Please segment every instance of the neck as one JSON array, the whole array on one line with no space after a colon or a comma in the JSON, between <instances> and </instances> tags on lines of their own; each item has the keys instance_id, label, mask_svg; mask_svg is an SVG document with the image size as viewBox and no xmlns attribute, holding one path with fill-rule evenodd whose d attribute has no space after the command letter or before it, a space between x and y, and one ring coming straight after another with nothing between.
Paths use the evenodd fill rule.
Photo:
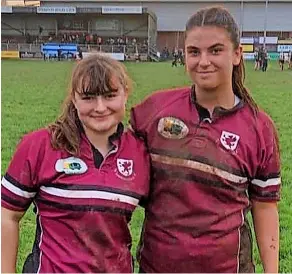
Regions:
<instances>
[{"instance_id":1,"label":"neck","mask_svg":"<svg viewBox=\"0 0 292 274\"><path fill-rule=\"evenodd\" d=\"M201 89L197 87L195 88L196 96L196 101L202 106L208 109L211 114L217 105L226 109L230 109L234 106L235 100L235 96L233 91L232 86L226 87L228 86L222 86L224 87L219 87L213 90L209 90Z\"/></svg>"},{"instance_id":2,"label":"neck","mask_svg":"<svg viewBox=\"0 0 292 274\"><path fill-rule=\"evenodd\" d=\"M109 141L109 137L117 131L117 126L115 127L109 131L105 132L98 132L92 131L86 128L84 128L85 132L86 135L91 144L97 149L98 149L100 153L104 156L107 154L112 147L112 145Z\"/></svg>"}]
</instances>

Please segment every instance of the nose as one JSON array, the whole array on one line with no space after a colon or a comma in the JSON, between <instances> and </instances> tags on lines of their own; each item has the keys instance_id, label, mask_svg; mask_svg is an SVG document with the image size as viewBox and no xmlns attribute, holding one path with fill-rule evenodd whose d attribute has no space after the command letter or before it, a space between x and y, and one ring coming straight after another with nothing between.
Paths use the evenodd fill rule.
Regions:
<instances>
[{"instance_id":1,"label":"nose","mask_svg":"<svg viewBox=\"0 0 292 274\"><path fill-rule=\"evenodd\" d=\"M203 53L205 52L201 53L200 57L199 64L201 67L206 67L210 65L210 61L207 55L207 53Z\"/></svg>"},{"instance_id":2,"label":"nose","mask_svg":"<svg viewBox=\"0 0 292 274\"><path fill-rule=\"evenodd\" d=\"M94 110L97 112L101 113L105 111L106 109L106 107L103 96L97 96L95 100Z\"/></svg>"}]
</instances>

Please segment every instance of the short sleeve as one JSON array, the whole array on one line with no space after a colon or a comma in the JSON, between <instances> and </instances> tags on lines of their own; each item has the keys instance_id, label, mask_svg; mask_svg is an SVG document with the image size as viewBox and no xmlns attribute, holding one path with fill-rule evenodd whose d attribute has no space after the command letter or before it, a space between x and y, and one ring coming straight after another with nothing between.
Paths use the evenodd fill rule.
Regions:
<instances>
[{"instance_id":1,"label":"short sleeve","mask_svg":"<svg viewBox=\"0 0 292 274\"><path fill-rule=\"evenodd\" d=\"M25 211L30 205L36 194L38 190L37 185L35 172L36 172L38 156L35 152L36 142L31 139L29 135L26 135L21 141L18 145L12 159L6 172L2 179L1 186L1 201L2 207L12 210L17 211Z\"/></svg>"},{"instance_id":2,"label":"short sleeve","mask_svg":"<svg viewBox=\"0 0 292 274\"><path fill-rule=\"evenodd\" d=\"M277 131L275 127L273 122L268 118L264 123L262 133L263 138L264 142L263 142L261 150L261 157L260 164L258 167L256 175L251 181L249 192L250 198L256 200L266 202L275 202L280 200L280 189L281 183L280 168L280 156L278 136Z\"/></svg>"}]
</instances>

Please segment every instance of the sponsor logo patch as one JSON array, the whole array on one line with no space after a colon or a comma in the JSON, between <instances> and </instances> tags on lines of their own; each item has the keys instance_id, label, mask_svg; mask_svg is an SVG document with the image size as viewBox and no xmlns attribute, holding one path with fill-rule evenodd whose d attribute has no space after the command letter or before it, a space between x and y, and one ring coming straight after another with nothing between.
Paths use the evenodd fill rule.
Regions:
<instances>
[{"instance_id":1,"label":"sponsor logo patch","mask_svg":"<svg viewBox=\"0 0 292 274\"><path fill-rule=\"evenodd\" d=\"M233 133L225 131L222 131L220 139L222 145L228 150L234 151L237 148L240 137L240 136L237 135Z\"/></svg>"},{"instance_id":2,"label":"sponsor logo patch","mask_svg":"<svg viewBox=\"0 0 292 274\"><path fill-rule=\"evenodd\" d=\"M88 168L84 161L78 158L74 157L69 157L69 158L57 160L56 165L55 163L55 168L57 172L63 172L66 174L82 174L86 172Z\"/></svg>"},{"instance_id":3,"label":"sponsor logo patch","mask_svg":"<svg viewBox=\"0 0 292 274\"><path fill-rule=\"evenodd\" d=\"M164 117L160 119L158 125L158 130L159 134L168 139L181 139L185 137L188 134L189 130L185 123L181 120L177 118L173 117Z\"/></svg>"}]
</instances>

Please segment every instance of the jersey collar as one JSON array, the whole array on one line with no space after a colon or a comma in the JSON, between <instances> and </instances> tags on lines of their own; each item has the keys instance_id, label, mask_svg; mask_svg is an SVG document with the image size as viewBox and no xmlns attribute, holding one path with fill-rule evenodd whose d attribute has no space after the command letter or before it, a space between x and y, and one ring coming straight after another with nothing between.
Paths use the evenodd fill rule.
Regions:
<instances>
[{"instance_id":1,"label":"jersey collar","mask_svg":"<svg viewBox=\"0 0 292 274\"><path fill-rule=\"evenodd\" d=\"M244 101L240 98L237 95L236 97L235 106L230 109L226 109L220 106L216 106L213 111L212 118L212 119L219 118L223 116L226 116L236 112L244 106ZM211 119L209 111L198 103L196 99L195 87L193 84L191 87L191 94L190 92L191 100L192 104L194 104L197 110L200 117L200 120L203 120L207 118Z\"/></svg>"}]
</instances>

